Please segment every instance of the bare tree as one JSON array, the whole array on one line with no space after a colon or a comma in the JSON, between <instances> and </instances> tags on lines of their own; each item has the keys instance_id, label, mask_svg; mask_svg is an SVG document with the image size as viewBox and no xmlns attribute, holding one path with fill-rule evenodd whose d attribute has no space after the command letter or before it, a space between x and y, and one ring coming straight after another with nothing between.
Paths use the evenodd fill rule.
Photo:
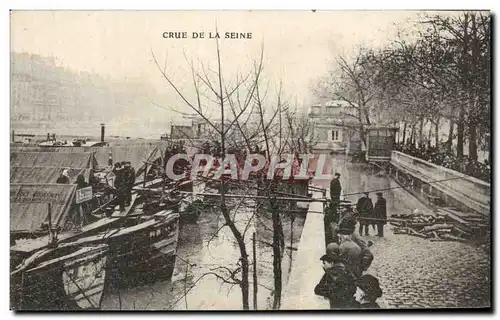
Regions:
<instances>
[{"instance_id":1,"label":"bare tree","mask_svg":"<svg viewBox=\"0 0 500 320\"><path fill-rule=\"evenodd\" d=\"M232 101L236 91L246 84L250 83L247 90L250 96L257 86L262 68L263 55L261 54L260 60L256 62L254 70L245 77L239 77L237 82L232 86L227 83L223 76L220 48L218 39L216 39L216 53L217 63L216 70L210 70L207 72L204 67L202 72L198 72L192 64L190 65L192 80L192 88L194 89L196 97L195 102L190 101L185 93L182 92L182 88L177 86L167 71L166 65L162 68L153 52L151 52L154 62L171 89L173 89L183 102L204 120L218 135L222 154L226 154L228 132L246 110L250 104L249 102L244 104L231 122L227 125L226 121L227 117L226 109L227 105L232 105L227 101ZM230 230L239 247L240 255L239 262L241 270L241 277L236 281L236 272L227 270L229 273L229 278L233 279L234 283L240 286L242 294L242 305L244 310L249 310L249 263L247 250L243 233L237 227L229 209L226 204L226 191L224 179L221 179L220 198L219 206L225 222L223 226L227 226ZM217 105L220 113L220 123L216 123L208 118L203 110L202 86L206 89L210 95L210 99ZM228 277L222 277L218 276L226 281Z\"/></svg>"}]
</instances>

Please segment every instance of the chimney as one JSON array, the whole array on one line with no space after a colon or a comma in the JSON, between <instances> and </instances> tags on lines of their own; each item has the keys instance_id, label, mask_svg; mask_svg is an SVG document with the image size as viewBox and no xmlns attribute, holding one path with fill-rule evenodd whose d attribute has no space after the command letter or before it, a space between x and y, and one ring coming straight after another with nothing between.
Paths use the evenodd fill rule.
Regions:
<instances>
[{"instance_id":1,"label":"chimney","mask_svg":"<svg viewBox=\"0 0 500 320\"><path fill-rule=\"evenodd\" d=\"M105 140L105 124L103 123L101 123L101 142L104 142Z\"/></svg>"}]
</instances>

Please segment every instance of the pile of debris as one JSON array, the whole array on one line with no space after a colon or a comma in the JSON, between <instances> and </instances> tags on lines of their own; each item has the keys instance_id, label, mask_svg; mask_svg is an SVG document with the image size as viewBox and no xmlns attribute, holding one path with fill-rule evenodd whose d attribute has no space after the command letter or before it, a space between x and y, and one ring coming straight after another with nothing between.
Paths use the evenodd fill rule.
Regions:
<instances>
[{"instance_id":1,"label":"pile of debris","mask_svg":"<svg viewBox=\"0 0 500 320\"><path fill-rule=\"evenodd\" d=\"M393 215L388 219L390 224L394 226L394 234L406 234L429 239L432 241L460 241L467 242L474 238L481 236L486 236L488 229L488 224L484 216L476 213L467 212L462 212L455 208L447 207L443 208L439 208L434 212L430 211L424 212L417 210L411 213Z\"/></svg>"}]
</instances>

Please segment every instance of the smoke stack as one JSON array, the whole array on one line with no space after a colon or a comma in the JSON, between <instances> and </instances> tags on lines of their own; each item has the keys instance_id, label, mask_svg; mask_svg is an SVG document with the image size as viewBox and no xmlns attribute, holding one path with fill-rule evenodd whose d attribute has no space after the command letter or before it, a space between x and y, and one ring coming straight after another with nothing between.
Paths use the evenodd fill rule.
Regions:
<instances>
[{"instance_id":1,"label":"smoke stack","mask_svg":"<svg viewBox=\"0 0 500 320\"><path fill-rule=\"evenodd\" d=\"M104 142L105 140L105 124L103 123L101 123L101 142Z\"/></svg>"}]
</instances>

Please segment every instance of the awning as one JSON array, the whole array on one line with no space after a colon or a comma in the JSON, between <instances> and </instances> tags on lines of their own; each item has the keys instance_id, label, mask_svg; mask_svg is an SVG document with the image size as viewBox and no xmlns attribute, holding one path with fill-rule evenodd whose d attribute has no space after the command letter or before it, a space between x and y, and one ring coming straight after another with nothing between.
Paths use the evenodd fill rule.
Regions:
<instances>
[{"instance_id":1,"label":"awning","mask_svg":"<svg viewBox=\"0 0 500 320\"><path fill-rule=\"evenodd\" d=\"M51 203L51 222L53 226L59 226L63 227L66 222L76 191L76 185L72 184L21 184L11 183L10 188L10 226L11 232L34 232L41 229L41 226L44 222L48 222L48 204Z\"/></svg>"}]
</instances>

